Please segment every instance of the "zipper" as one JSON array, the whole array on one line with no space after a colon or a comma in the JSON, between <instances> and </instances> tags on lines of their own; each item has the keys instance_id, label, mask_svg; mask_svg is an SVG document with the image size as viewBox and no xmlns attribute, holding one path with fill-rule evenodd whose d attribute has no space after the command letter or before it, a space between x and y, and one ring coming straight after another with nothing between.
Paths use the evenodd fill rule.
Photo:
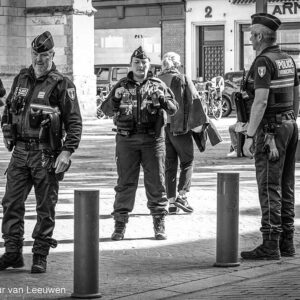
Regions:
<instances>
[{"instance_id":1,"label":"zipper","mask_svg":"<svg viewBox=\"0 0 300 300\"><path fill-rule=\"evenodd\" d=\"M140 121L141 117L140 115L141 113L140 109L141 107L141 102L140 91L140 87L139 85L136 89L137 103L137 124L140 125L141 125L141 119Z\"/></svg>"}]
</instances>

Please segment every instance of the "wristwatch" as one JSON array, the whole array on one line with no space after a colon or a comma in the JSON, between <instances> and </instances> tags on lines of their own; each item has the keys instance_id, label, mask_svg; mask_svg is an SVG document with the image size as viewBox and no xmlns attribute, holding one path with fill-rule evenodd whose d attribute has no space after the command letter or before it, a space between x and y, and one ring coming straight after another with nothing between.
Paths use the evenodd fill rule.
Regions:
<instances>
[{"instance_id":1,"label":"wristwatch","mask_svg":"<svg viewBox=\"0 0 300 300\"><path fill-rule=\"evenodd\" d=\"M253 136L249 136L247 133L246 135L246 139L251 139L249 138L253 139L255 137Z\"/></svg>"}]
</instances>

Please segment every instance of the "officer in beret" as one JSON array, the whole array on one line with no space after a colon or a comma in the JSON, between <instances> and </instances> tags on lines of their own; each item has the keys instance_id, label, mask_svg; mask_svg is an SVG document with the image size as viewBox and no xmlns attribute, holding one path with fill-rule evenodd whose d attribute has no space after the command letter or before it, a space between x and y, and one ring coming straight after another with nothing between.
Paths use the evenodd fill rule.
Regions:
<instances>
[{"instance_id":1,"label":"officer in beret","mask_svg":"<svg viewBox=\"0 0 300 300\"><path fill-rule=\"evenodd\" d=\"M56 247L57 243L52 237L55 223L55 208L58 198L59 181L69 166L71 154L75 151L80 142L82 129L82 120L74 84L57 70L53 61L54 55L54 43L51 33L46 31L32 41L31 53L32 63L29 68L22 69L14 79L10 93L7 99L1 124L5 144L9 151L13 150L10 162L6 172L7 176L6 191L2 200L3 210L2 230L5 248L5 252L0 259L0 270L4 270L10 267L19 268L24 266L22 252L24 229L25 201L33 186L35 191L36 201L37 221L32 236L34 241L32 250L33 254L32 273L46 273L47 257L50 247ZM62 126L66 134L63 135Z\"/></svg>"},{"instance_id":2,"label":"officer in beret","mask_svg":"<svg viewBox=\"0 0 300 300\"><path fill-rule=\"evenodd\" d=\"M5 88L4 87L1 78L0 80L0 98L4 96L5 96L6 92ZM4 101L3 103L2 99L0 99L0 107L4 105ZM0 119L1 121L1 117L0 115Z\"/></svg>"},{"instance_id":3,"label":"officer in beret","mask_svg":"<svg viewBox=\"0 0 300 300\"><path fill-rule=\"evenodd\" d=\"M245 259L257 259L278 260L282 256L295 256L295 249L293 241L294 229L294 214L295 156L298 139L298 128L296 123L299 107L299 83L295 63L289 55L281 51L276 43L276 32L281 23L277 17L263 12L252 16L251 36L250 40L257 55L249 71L246 81L246 90L249 95L253 95L254 99L251 110L246 139L243 149L245 155L255 159L256 174L262 215L260 232L262 232L263 243L251 251L242 251L241 256Z\"/></svg>"},{"instance_id":4,"label":"officer in beret","mask_svg":"<svg viewBox=\"0 0 300 300\"><path fill-rule=\"evenodd\" d=\"M139 178L140 166L143 166L144 176L144 182L147 199L147 205L153 218L155 237L157 240L166 239L164 220L167 213L166 207L168 203L166 195L164 179L165 153L164 128L166 113L173 115L177 110L177 103L174 99L173 94L161 80L154 78L149 70L150 66L150 59L141 46L133 52L131 59L131 65L132 69L125 78L121 79L114 87L101 107L102 111L109 116L114 116L114 120L116 127L116 157L118 176L118 181L115 190L116 192L112 215L114 216L115 224L115 229L112 235L112 240L122 240L124 237L126 224L128 221L129 213L134 209L135 197Z\"/></svg>"}]
</instances>

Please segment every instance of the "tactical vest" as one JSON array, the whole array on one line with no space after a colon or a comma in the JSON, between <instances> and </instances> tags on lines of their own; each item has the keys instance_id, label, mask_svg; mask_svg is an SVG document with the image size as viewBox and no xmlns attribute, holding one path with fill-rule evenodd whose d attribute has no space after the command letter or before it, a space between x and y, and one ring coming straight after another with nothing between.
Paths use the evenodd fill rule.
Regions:
<instances>
[{"instance_id":1,"label":"tactical vest","mask_svg":"<svg viewBox=\"0 0 300 300\"><path fill-rule=\"evenodd\" d=\"M260 56L267 57L272 64L275 71L273 78L271 78L271 82L269 94L267 107L264 115L270 115L278 113L284 112L293 108L293 104L294 92L293 92L295 73L295 66L292 58L288 54L281 52L266 52Z\"/></svg>"},{"instance_id":2,"label":"tactical vest","mask_svg":"<svg viewBox=\"0 0 300 300\"><path fill-rule=\"evenodd\" d=\"M159 85L160 80L152 79L148 79L146 83L140 86L136 85L127 78L120 82L120 86L124 87L125 91L122 96L118 110L117 118L116 116L115 120L115 124L119 130L123 130L131 132L133 131L145 129L154 130L156 121L157 121L159 109L156 109L151 97L151 93L152 89Z\"/></svg>"},{"instance_id":3,"label":"tactical vest","mask_svg":"<svg viewBox=\"0 0 300 300\"><path fill-rule=\"evenodd\" d=\"M52 71L48 74L46 79L42 81L37 79L33 85L32 79L30 75L26 69L20 73L12 99L12 107L14 102L20 96L24 102L24 108L20 114L12 113L12 123L16 124L17 132L17 139L24 140L33 139L38 139L39 137L40 127L42 119L41 114L40 116L36 115L39 112L32 111L30 108L30 104L38 104L43 105L50 106L50 102L49 100L52 92L58 83L63 80L63 76L57 71Z\"/></svg>"}]
</instances>

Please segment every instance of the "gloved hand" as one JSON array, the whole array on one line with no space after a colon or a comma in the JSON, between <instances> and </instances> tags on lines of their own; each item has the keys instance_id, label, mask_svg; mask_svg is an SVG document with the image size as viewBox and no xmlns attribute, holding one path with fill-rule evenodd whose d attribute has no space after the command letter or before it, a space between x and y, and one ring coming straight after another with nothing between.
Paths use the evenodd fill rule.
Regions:
<instances>
[{"instance_id":1,"label":"gloved hand","mask_svg":"<svg viewBox=\"0 0 300 300\"><path fill-rule=\"evenodd\" d=\"M124 87L120 87L116 89L115 92L115 98L120 99L122 98L124 91L125 93L125 88Z\"/></svg>"},{"instance_id":2,"label":"gloved hand","mask_svg":"<svg viewBox=\"0 0 300 300\"><path fill-rule=\"evenodd\" d=\"M268 159L271 161L275 161L279 159L279 154L278 150L276 146L275 139L275 135L272 133L266 133L265 136L263 149L268 155Z\"/></svg>"},{"instance_id":3,"label":"gloved hand","mask_svg":"<svg viewBox=\"0 0 300 300\"><path fill-rule=\"evenodd\" d=\"M163 104L165 99L164 100L164 95L163 91L162 91L157 88L155 89L154 89L151 95L152 101L153 106L157 108L158 107L162 104Z\"/></svg>"}]
</instances>

